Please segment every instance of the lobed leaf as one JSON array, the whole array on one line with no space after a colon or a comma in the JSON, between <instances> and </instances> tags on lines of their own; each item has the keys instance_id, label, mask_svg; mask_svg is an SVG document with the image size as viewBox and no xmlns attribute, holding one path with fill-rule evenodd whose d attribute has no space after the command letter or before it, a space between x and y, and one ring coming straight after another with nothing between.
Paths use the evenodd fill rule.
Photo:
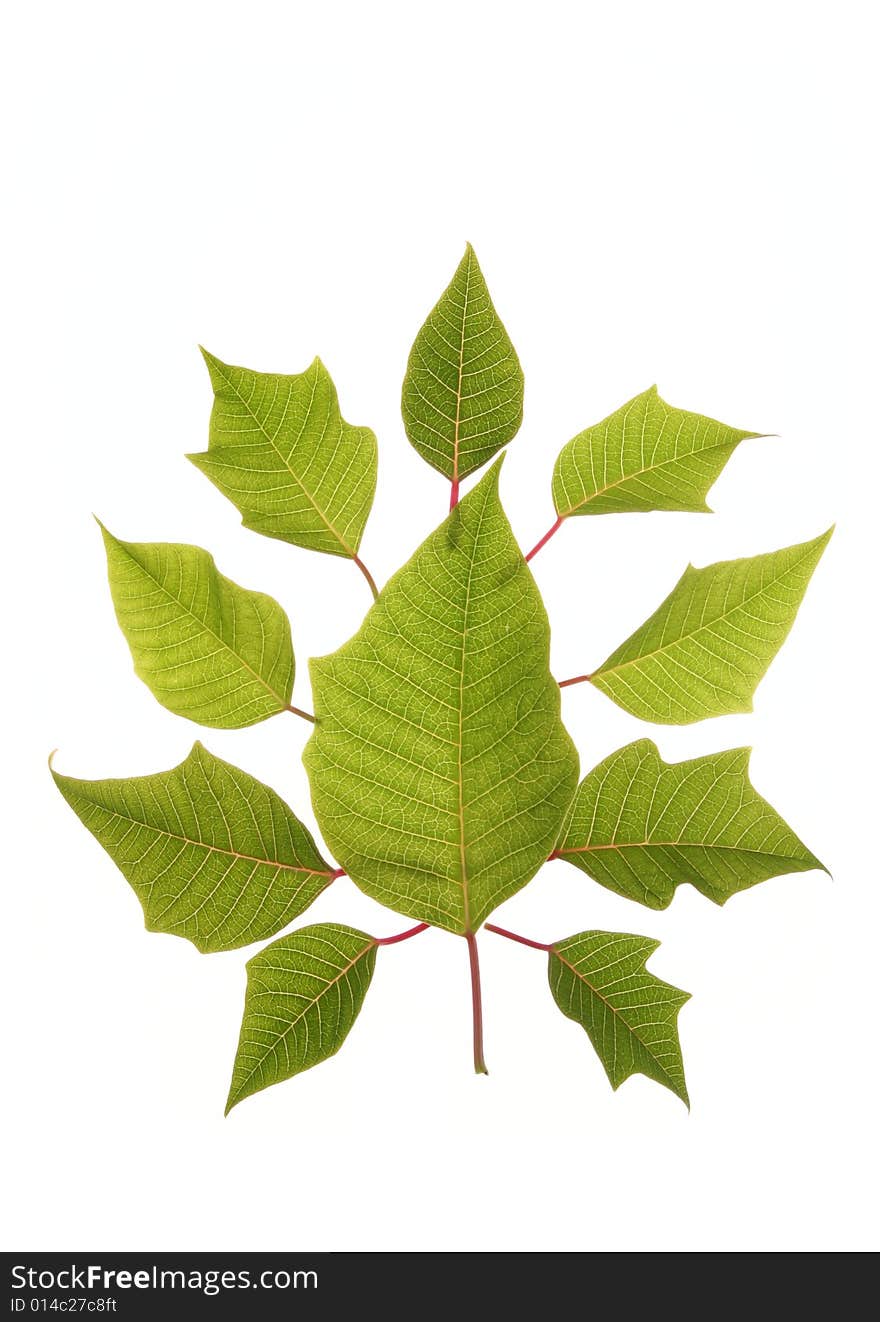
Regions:
<instances>
[{"instance_id":1,"label":"lobed leaf","mask_svg":"<svg viewBox=\"0 0 880 1322\"><path fill-rule=\"evenodd\" d=\"M772 877L824 867L753 787L748 776L749 748L738 748L674 764L664 763L654 742L643 738L611 754L581 781L557 854L614 892L655 909L668 907L679 884L689 883L714 902L722 904L732 895Z\"/></svg>"},{"instance_id":2,"label":"lobed leaf","mask_svg":"<svg viewBox=\"0 0 880 1322\"><path fill-rule=\"evenodd\" d=\"M336 874L320 855L309 832L274 791L241 770L214 756L197 741L186 759L170 771L140 777L86 781L52 772L56 785L75 813L113 859L135 892L143 908L147 930L185 937L204 953L236 948L272 936L305 910Z\"/></svg>"},{"instance_id":3,"label":"lobed leaf","mask_svg":"<svg viewBox=\"0 0 880 1322\"><path fill-rule=\"evenodd\" d=\"M240 510L245 527L292 544L333 555L355 558L374 496L377 473L377 442L371 429L351 425L342 419L335 386L323 363L317 357L304 373L289 375L257 372L227 364L203 350L215 395L210 423L208 451L187 456Z\"/></svg>"},{"instance_id":4,"label":"lobed leaf","mask_svg":"<svg viewBox=\"0 0 880 1322\"><path fill-rule=\"evenodd\" d=\"M562 449L554 469L552 488L556 512L561 518L582 515L660 510L707 512L706 495L740 441L760 435L733 428L701 415L672 407L661 399L655 386L635 397L600 423L583 430Z\"/></svg>"},{"instance_id":5,"label":"lobed leaf","mask_svg":"<svg viewBox=\"0 0 880 1322\"><path fill-rule=\"evenodd\" d=\"M659 723L684 724L709 717L751 711L754 691L788 634L814 570L831 535L832 529L814 540L758 556L716 563L699 570L690 565L671 593L652 616L603 662L590 677L592 683L634 716Z\"/></svg>"},{"instance_id":6,"label":"lobed leaf","mask_svg":"<svg viewBox=\"0 0 880 1322\"><path fill-rule=\"evenodd\" d=\"M360 1010L374 971L377 944L373 936L334 922L309 926L275 941L248 962L246 994L242 1026L225 1113L248 1096L310 1068L339 1051Z\"/></svg>"},{"instance_id":7,"label":"lobed leaf","mask_svg":"<svg viewBox=\"0 0 880 1322\"><path fill-rule=\"evenodd\" d=\"M677 1026L678 1012L689 998L689 994L658 979L644 968L647 960L658 947L660 942L639 936L589 930L550 946L548 976L555 1001L564 1014L584 1027L602 1063L614 1091L629 1077L638 1072L670 1089L689 1106Z\"/></svg>"},{"instance_id":8,"label":"lobed leaf","mask_svg":"<svg viewBox=\"0 0 880 1322\"><path fill-rule=\"evenodd\" d=\"M311 663L317 725L304 753L316 816L329 847L356 884L370 896L405 914L459 934L477 929L491 910L531 879L555 844L576 787L577 755L560 719L559 689L549 672L549 625L538 590L513 536L498 497L499 460L387 585L357 634L337 652Z\"/></svg>"},{"instance_id":9,"label":"lobed leaf","mask_svg":"<svg viewBox=\"0 0 880 1322\"><path fill-rule=\"evenodd\" d=\"M402 390L402 412L406 433L413 446L426 461L454 482L479 468L516 435L522 421L524 380L517 354L497 314L472 247L469 243L453 278L413 342Z\"/></svg>"},{"instance_id":10,"label":"lobed leaf","mask_svg":"<svg viewBox=\"0 0 880 1322\"><path fill-rule=\"evenodd\" d=\"M198 547L178 544L122 542L100 524L106 549L110 587L119 625L129 645L136 672L163 706L176 714L214 728L243 728L288 708L294 679L294 661L289 622L278 602L266 595L244 589L219 573L210 553Z\"/></svg>"}]
</instances>

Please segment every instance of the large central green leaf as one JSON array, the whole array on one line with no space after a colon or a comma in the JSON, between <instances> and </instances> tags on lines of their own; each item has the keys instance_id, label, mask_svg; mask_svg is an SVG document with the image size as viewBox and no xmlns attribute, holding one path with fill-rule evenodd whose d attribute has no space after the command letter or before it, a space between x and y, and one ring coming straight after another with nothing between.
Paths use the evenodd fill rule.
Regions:
<instances>
[{"instance_id":1,"label":"large central green leaf","mask_svg":"<svg viewBox=\"0 0 880 1322\"><path fill-rule=\"evenodd\" d=\"M317 725L305 753L316 814L324 837L339 862L363 891L402 913L458 933L476 929L491 911L530 879L553 848L575 789L579 760L559 716L559 690L548 669L549 625L540 597L502 509L497 490L499 461L387 585L357 634L337 652L311 663Z\"/></svg>"}]
</instances>

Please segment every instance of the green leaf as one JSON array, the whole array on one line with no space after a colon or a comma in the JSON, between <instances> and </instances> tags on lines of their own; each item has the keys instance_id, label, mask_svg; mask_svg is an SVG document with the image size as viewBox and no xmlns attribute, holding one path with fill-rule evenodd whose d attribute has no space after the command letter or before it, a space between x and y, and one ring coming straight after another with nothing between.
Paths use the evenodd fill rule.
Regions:
<instances>
[{"instance_id":1,"label":"green leaf","mask_svg":"<svg viewBox=\"0 0 880 1322\"><path fill-rule=\"evenodd\" d=\"M670 1089L689 1106L676 1018L690 995L649 974L644 964L660 943L640 936L589 930L552 945L549 954L549 977L552 994L563 1014L579 1023L586 1031L615 1090L629 1077L638 1072Z\"/></svg>"},{"instance_id":2,"label":"green leaf","mask_svg":"<svg viewBox=\"0 0 880 1322\"><path fill-rule=\"evenodd\" d=\"M208 451L187 456L240 510L245 527L308 549L355 559L375 492L377 469L377 442L369 428L352 426L341 417L334 381L318 358L301 374L262 373L226 364L203 350L216 397L210 420Z\"/></svg>"},{"instance_id":3,"label":"green leaf","mask_svg":"<svg viewBox=\"0 0 880 1322\"><path fill-rule=\"evenodd\" d=\"M559 691L548 670L549 625L537 588L513 536L498 497L498 462L386 586L358 633L336 653L311 663L317 725L304 753L318 824L334 855L361 889L395 910L459 934L476 929L496 906L530 880L555 844L576 787L577 755L559 717Z\"/></svg>"},{"instance_id":4,"label":"green leaf","mask_svg":"<svg viewBox=\"0 0 880 1322\"><path fill-rule=\"evenodd\" d=\"M242 1026L225 1113L248 1096L306 1070L335 1054L344 1042L360 1010L374 971L377 944L374 938L355 929L335 923L323 923L301 929L274 942L248 962L246 995Z\"/></svg>"},{"instance_id":5,"label":"green leaf","mask_svg":"<svg viewBox=\"0 0 880 1322\"><path fill-rule=\"evenodd\" d=\"M244 589L219 573L209 552L195 546L159 543L128 543L118 540L100 524L106 548L110 586L119 625L129 644L137 673L161 704L176 714L215 728L242 728L263 720L288 708L294 679L294 662L289 623L283 610L272 597Z\"/></svg>"},{"instance_id":6,"label":"green leaf","mask_svg":"<svg viewBox=\"0 0 880 1322\"><path fill-rule=\"evenodd\" d=\"M515 436L522 422L524 379L516 352L497 314L473 249L468 244L463 258L450 283L416 337L410 354L402 393L402 413L407 436L422 458L454 482L478 469Z\"/></svg>"},{"instance_id":7,"label":"green leaf","mask_svg":"<svg viewBox=\"0 0 880 1322\"><path fill-rule=\"evenodd\" d=\"M127 878L143 907L147 930L183 936L205 953L237 948L270 937L305 910L335 876L334 870L322 859L309 832L275 792L246 773L214 756L197 741L186 759L170 771L134 778L87 781L51 773L62 795Z\"/></svg>"},{"instance_id":8,"label":"green leaf","mask_svg":"<svg viewBox=\"0 0 880 1322\"><path fill-rule=\"evenodd\" d=\"M664 763L654 742L644 738L613 753L582 780L557 854L609 889L657 910L669 906L677 886L686 882L720 905L731 896L771 877L823 867L774 810L753 788L748 776L749 748L738 748L674 764Z\"/></svg>"},{"instance_id":9,"label":"green leaf","mask_svg":"<svg viewBox=\"0 0 880 1322\"><path fill-rule=\"evenodd\" d=\"M556 512L561 517L655 510L709 512L705 496L739 443L760 434L736 429L703 416L672 407L660 398L655 387L649 388L601 422L581 432L562 449L554 469L552 488Z\"/></svg>"},{"instance_id":10,"label":"green leaf","mask_svg":"<svg viewBox=\"0 0 880 1322\"><path fill-rule=\"evenodd\" d=\"M590 677L593 684L634 716L659 723L684 724L709 717L751 711L754 691L788 634L812 574L831 535L832 529L814 540L758 556L713 564L699 570L690 565L674 589L653 615L604 661Z\"/></svg>"}]
</instances>

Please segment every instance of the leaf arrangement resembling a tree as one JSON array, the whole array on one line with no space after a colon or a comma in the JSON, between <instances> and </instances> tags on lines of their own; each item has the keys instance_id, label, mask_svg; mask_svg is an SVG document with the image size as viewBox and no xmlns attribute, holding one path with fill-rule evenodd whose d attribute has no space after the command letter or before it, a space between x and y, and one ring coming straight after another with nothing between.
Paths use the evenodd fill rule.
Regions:
<instances>
[{"instance_id":1,"label":"leaf arrangement resembling a tree","mask_svg":"<svg viewBox=\"0 0 880 1322\"><path fill-rule=\"evenodd\" d=\"M547 953L551 993L561 1012L584 1028L614 1088L639 1072L688 1102L677 1020L688 995L646 971L657 941L628 933L586 931L548 945L486 921L551 859L563 859L625 901L661 910L686 883L719 904L762 881L823 866L749 781L747 749L736 748L670 764L647 738L620 747L578 782L578 755L561 719L560 689L588 680L630 714L655 723L680 724L750 710L753 693L787 635L830 533L783 550L688 570L658 609L591 674L557 681L549 669L550 624L528 563L571 516L664 510L706 512L708 490L748 432L666 404L653 387L563 446L552 477L556 522L524 557L500 501L500 458L462 498L460 486L514 437L523 418L523 373L471 247L415 339L401 392L404 428L415 450L450 482L450 512L380 592L359 551L376 484L377 448L373 432L343 420L334 384L318 358L301 374L259 373L205 355L214 392L207 450L188 456L239 509L245 526L286 543L353 560L376 597L357 632L334 653L311 661L315 714L291 705L295 671L290 625L281 604L224 578L206 549L180 544L123 542L103 528L112 600L138 674L168 711L211 728L238 729L287 711L313 729L304 752L316 820L334 861L328 863L304 824L275 791L197 744L170 772L89 782L51 771L60 793L128 880L143 907L147 929L186 938L205 953L277 938L249 961L243 1021L226 1108L324 1061L341 1047L360 1011L381 946L393 946L433 927L464 938L472 978L474 1068L484 1073L479 928ZM415 927L381 938L326 920L283 935L283 929L346 874L367 896L417 921Z\"/></svg>"}]
</instances>

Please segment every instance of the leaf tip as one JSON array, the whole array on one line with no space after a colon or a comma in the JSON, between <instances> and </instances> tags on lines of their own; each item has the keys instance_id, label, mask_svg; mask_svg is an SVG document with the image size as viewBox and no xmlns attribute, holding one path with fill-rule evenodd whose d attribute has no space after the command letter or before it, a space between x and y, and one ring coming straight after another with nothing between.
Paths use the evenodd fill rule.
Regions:
<instances>
[{"instance_id":1,"label":"leaf tip","mask_svg":"<svg viewBox=\"0 0 880 1322\"><path fill-rule=\"evenodd\" d=\"M459 265L459 270L466 269L469 274L475 270L479 277L482 278L482 274L479 262L473 246L468 240L465 245L465 249L464 254Z\"/></svg>"},{"instance_id":2,"label":"leaf tip","mask_svg":"<svg viewBox=\"0 0 880 1322\"><path fill-rule=\"evenodd\" d=\"M106 548L113 546L119 545L119 541L102 522L98 516L93 514L93 517L101 532L104 543Z\"/></svg>"},{"instance_id":3,"label":"leaf tip","mask_svg":"<svg viewBox=\"0 0 880 1322\"><path fill-rule=\"evenodd\" d=\"M55 777L55 773L53 765L53 761L59 749L55 748L50 753L47 760L49 772Z\"/></svg>"}]
</instances>

